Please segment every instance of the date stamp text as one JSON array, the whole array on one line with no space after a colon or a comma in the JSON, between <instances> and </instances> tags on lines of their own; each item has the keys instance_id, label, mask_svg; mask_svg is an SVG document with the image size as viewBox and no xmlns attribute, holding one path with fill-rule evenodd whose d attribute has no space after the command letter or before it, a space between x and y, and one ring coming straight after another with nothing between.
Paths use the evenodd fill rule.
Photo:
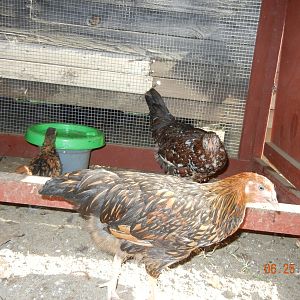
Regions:
<instances>
[{"instance_id":1,"label":"date stamp text","mask_svg":"<svg viewBox=\"0 0 300 300\"><path fill-rule=\"evenodd\" d=\"M295 270L296 268L294 263L287 263L280 265L273 263L268 263L263 265L263 270L265 274L272 274L270 275L278 274L282 274L289 275L294 274L296 270Z\"/></svg>"}]
</instances>

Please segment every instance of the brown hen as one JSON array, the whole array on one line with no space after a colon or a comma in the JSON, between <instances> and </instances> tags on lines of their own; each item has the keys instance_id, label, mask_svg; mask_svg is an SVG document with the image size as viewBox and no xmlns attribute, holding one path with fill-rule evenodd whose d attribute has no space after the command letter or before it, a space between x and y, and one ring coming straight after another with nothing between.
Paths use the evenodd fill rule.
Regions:
<instances>
[{"instance_id":1,"label":"brown hen","mask_svg":"<svg viewBox=\"0 0 300 300\"><path fill-rule=\"evenodd\" d=\"M152 136L155 142L158 146L158 150L156 159L167 174L176 175L184 177L192 177L193 180L199 182L207 182L213 177L221 173L225 168L228 162L228 158L223 144L218 135L214 132L210 131L208 132L202 129L196 128L191 125L177 121L173 115L169 111L160 95L156 90L153 88L144 95L149 108Z\"/></svg>"},{"instance_id":2,"label":"brown hen","mask_svg":"<svg viewBox=\"0 0 300 300\"><path fill-rule=\"evenodd\" d=\"M62 169L60 160L58 155L55 150L56 130L55 128L49 127L46 132L44 141L39 154L34 158L30 162L28 166L26 165L21 166L16 169L16 172L22 174L42 176L49 177L57 176L61 175L61 169Z\"/></svg>"},{"instance_id":3,"label":"brown hen","mask_svg":"<svg viewBox=\"0 0 300 300\"><path fill-rule=\"evenodd\" d=\"M71 173L49 180L39 192L43 195L50 195L61 196L75 205L82 216L88 218L90 230L92 235L102 250L115 254L112 279L109 284L108 299L116 296L115 291L122 261L131 256L138 258L145 265L147 273L153 278L157 278L163 269L188 257L194 249L218 243L232 234L238 229L244 218L247 202L277 202L276 195L273 184L266 178L254 173L241 173L216 182L201 184L172 176L126 171L109 171L102 168L96 168Z\"/></svg>"}]
</instances>

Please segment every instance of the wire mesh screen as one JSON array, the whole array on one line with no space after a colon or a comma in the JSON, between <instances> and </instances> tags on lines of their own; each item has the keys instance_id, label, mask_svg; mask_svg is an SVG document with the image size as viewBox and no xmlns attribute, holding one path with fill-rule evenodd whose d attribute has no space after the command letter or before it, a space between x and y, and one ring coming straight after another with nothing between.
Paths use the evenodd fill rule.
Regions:
<instances>
[{"instance_id":1,"label":"wire mesh screen","mask_svg":"<svg viewBox=\"0 0 300 300\"><path fill-rule=\"evenodd\" d=\"M149 125L148 109L143 94L154 85L164 98L171 112L178 118L199 127L208 127L224 133L226 147L231 157L237 156L240 140L260 7L260 0L220 0L216 1L164 0L117 0L113 1L105 0L2 0L0 8L0 83L1 109L0 130L5 133L23 133L29 125L41 122L63 122L89 125L102 130L106 137L106 142L136 146L153 146Z\"/></svg>"}]
</instances>

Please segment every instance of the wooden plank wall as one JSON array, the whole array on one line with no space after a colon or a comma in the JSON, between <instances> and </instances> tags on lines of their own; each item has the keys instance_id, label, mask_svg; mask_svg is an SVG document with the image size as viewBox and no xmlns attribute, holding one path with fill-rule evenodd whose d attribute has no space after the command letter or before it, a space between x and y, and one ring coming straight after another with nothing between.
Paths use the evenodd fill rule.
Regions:
<instances>
[{"instance_id":1,"label":"wooden plank wall","mask_svg":"<svg viewBox=\"0 0 300 300\"><path fill-rule=\"evenodd\" d=\"M136 114L148 114L148 109L141 99L144 92L159 81L161 85L156 87L165 99L170 110L175 116L190 119L197 126L209 125L226 130L225 141L233 156L237 155L248 88L248 76L251 66L251 56L254 48L260 2L259 0L227 0L212 1L204 0L193 2L189 0L143 0L139 1L125 0L120 1L96 0L58 0L44 1L2 0L0 7L0 96L42 103L66 104L123 111ZM136 67L117 68L119 59L124 59L122 66L128 66L131 60ZM95 64L86 63L91 59ZM21 129L12 132L21 133ZM139 70L143 74L136 74Z\"/></svg>"},{"instance_id":2,"label":"wooden plank wall","mask_svg":"<svg viewBox=\"0 0 300 300\"><path fill-rule=\"evenodd\" d=\"M256 22L248 24L243 29L243 34L231 34L231 27L237 28L244 26L233 19L238 11L247 10L247 1L241 5L238 1L233 1L236 6L236 13L232 8L232 4L225 1L201 1L200 5L193 4L189 1L133 1L129 0L112 2L103 0L99 1L90 0L84 1L77 0L67 1L54 0L50 1L44 1L34 0L28 3L20 0L3 0L0 9L0 38L4 41L59 46L102 51L106 53L116 53L136 56L136 60L142 59L155 61L152 67L152 74L154 81L161 80L163 88L161 90L164 96L203 101L213 101L215 105L226 100L230 102L244 96L240 92L247 89L248 79L244 72L245 68L250 68L247 55L236 58L236 54L247 54L255 42ZM238 50L235 42L239 45Z\"/></svg>"}]
</instances>

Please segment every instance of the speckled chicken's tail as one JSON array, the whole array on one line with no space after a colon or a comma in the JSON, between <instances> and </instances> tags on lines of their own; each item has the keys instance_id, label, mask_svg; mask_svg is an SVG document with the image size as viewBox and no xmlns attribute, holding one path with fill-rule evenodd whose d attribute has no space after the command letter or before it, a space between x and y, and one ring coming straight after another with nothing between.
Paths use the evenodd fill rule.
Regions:
<instances>
[{"instance_id":1,"label":"speckled chicken's tail","mask_svg":"<svg viewBox=\"0 0 300 300\"><path fill-rule=\"evenodd\" d=\"M145 98L148 106L149 107L151 123L152 130L156 130L165 126L169 124L175 120L174 116L170 113L163 100L160 94L153 88L152 88L145 94Z\"/></svg>"},{"instance_id":2,"label":"speckled chicken's tail","mask_svg":"<svg viewBox=\"0 0 300 300\"><path fill-rule=\"evenodd\" d=\"M54 145L56 138L56 130L55 128L49 127L46 132L45 135L45 139L43 145L44 146L51 145L55 146Z\"/></svg>"},{"instance_id":3,"label":"speckled chicken's tail","mask_svg":"<svg viewBox=\"0 0 300 300\"><path fill-rule=\"evenodd\" d=\"M41 153L55 153L55 147L56 135L57 133L55 128L49 127L46 132L45 134L45 138L43 144L41 148Z\"/></svg>"}]
</instances>

